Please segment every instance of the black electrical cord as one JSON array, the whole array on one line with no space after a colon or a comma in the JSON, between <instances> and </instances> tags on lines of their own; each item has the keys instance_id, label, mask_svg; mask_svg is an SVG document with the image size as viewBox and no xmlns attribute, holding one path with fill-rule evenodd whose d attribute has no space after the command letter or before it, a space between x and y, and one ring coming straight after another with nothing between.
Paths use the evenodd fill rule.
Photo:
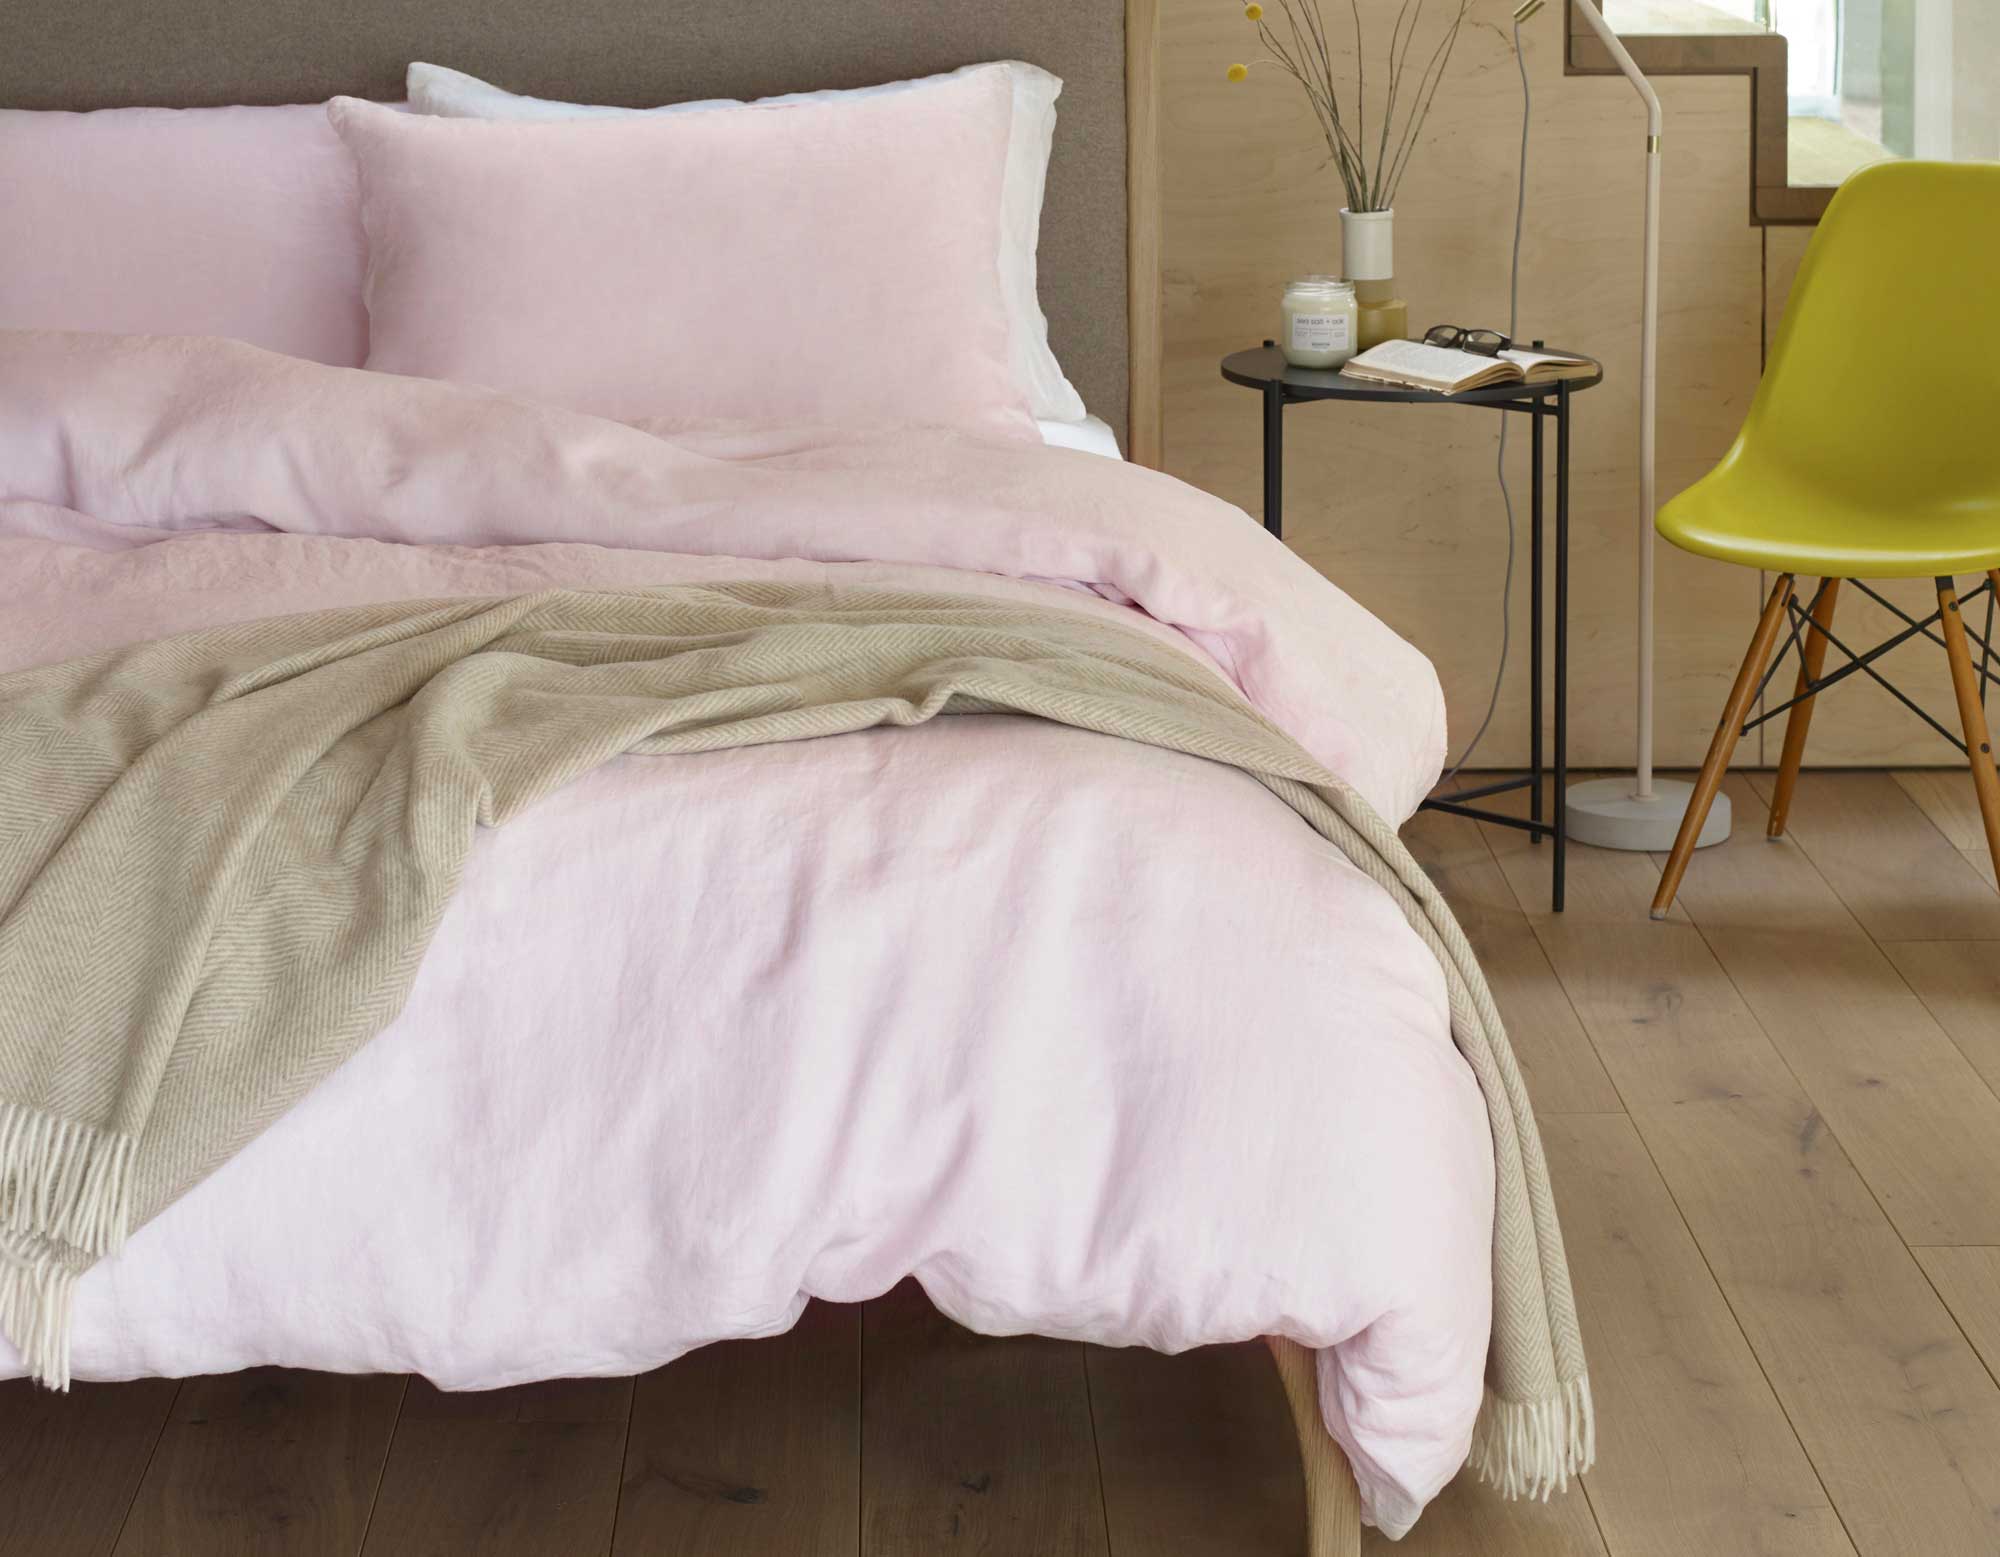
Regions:
<instances>
[{"instance_id":1,"label":"black electrical cord","mask_svg":"<svg viewBox=\"0 0 2000 1557\"><path fill-rule=\"evenodd\" d=\"M1516 562L1516 526L1505 465L1509 417L1502 413L1496 468L1506 518L1507 546L1501 605L1501 642L1499 660L1485 716L1458 759L1443 776L1440 782L1450 781L1468 763L1493 720L1505 678L1511 644L1511 584ZM1507 334L1511 340L1517 331L1520 253L1524 220L1531 91L1521 47L1519 19L1513 23L1513 39L1522 88L1522 113L1516 209L1511 254L1509 309Z\"/></svg>"}]
</instances>

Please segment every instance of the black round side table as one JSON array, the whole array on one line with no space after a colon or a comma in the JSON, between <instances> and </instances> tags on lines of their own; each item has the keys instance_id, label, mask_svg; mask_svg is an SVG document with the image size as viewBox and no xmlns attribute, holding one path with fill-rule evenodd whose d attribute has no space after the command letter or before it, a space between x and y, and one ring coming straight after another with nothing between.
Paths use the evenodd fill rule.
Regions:
<instances>
[{"instance_id":1,"label":"black round side table","mask_svg":"<svg viewBox=\"0 0 2000 1557\"><path fill-rule=\"evenodd\" d=\"M1531 656L1530 765L1528 774L1489 782L1424 802L1424 807L1524 830L1537 844L1545 836L1552 840L1552 910L1564 909L1565 828L1562 798L1567 778L1566 700L1567 694L1568 528L1570 403L1573 394L1602 382L1601 367L1588 376L1531 384L1494 385L1448 396L1425 390L1372 384L1337 372L1290 366L1271 340L1260 349L1236 352L1222 359L1221 374L1228 381L1260 392L1263 399L1263 521L1266 529L1282 539L1283 413L1292 404L1315 401L1349 401L1419 405L1484 407L1531 417ZM1542 739L1544 668L1544 422L1555 421L1555 500L1552 763L1545 765ZM1526 819L1466 803L1525 788L1529 791L1530 816ZM1550 776L1554 782L1553 820L1544 820L1543 782Z\"/></svg>"}]
</instances>

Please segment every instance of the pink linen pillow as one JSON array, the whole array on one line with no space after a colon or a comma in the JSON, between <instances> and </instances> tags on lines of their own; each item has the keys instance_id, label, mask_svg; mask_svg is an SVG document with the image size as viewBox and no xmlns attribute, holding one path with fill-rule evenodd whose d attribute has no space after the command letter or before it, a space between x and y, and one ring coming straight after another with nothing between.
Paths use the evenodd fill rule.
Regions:
<instances>
[{"instance_id":1,"label":"pink linen pillow","mask_svg":"<svg viewBox=\"0 0 2000 1557\"><path fill-rule=\"evenodd\" d=\"M326 120L324 105L198 109L130 108L82 113L0 110L0 328L217 335L338 366L359 367L367 352L367 320L361 292L366 258L354 165Z\"/></svg>"},{"instance_id":2,"label":"pink linen pillow","mask_svg":"<svg viewBox=\"0 0 2000 1557\"><path fill-rule=\"evenodd\" d=\"M717 109L698 114L530 123L404 116L355 99L335 98L328 111L360 167L373 369L461 381L626 421L667 425L742 421L855 427L926 424L1035 439L1033 420L1010 371L1008 324L997 270L999 196L1013 107L1005 74L976 72L932 90L844 101Z\"/></svg>"}]
</instances>

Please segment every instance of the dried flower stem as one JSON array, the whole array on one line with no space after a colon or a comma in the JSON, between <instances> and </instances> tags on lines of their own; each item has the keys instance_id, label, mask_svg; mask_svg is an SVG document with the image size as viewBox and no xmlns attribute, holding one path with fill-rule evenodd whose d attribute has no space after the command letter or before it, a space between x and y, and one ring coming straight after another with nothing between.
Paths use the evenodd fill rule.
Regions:
<instances>
[{"instance_id":1,"label":"dried flower stem","mask_svg":"<svg viewBox=\"0 0 2000 1557\"><path fill-rule=\"evenodd\" d=\"M1357 211L1389 210L1446 70L1472 0L1446 0L1453 12L1411 81L1409 64L1427 0L1401 0L1386 52L1386 82L1374 148L1368 147L1365 51L1360 0L1348 0L1353 22L1355 83L1351 131L1320 0L1272 0L1282 22L1279 26L1253 5L1252 18L1269 60L1299 83L1309 101L1345 187L1349 209Z\"/></svg>"}]
</instances>

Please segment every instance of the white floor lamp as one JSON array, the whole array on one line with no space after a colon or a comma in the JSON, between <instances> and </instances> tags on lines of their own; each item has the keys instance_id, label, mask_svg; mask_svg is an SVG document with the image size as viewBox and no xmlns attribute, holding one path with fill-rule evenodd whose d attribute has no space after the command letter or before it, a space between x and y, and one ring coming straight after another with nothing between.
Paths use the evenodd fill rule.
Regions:
<instances>
[{"instance_id":1,"label":"white floor lamp","mask_svg":"<svg viewBox=\"0 0 2000 1557\"><path fill-rule=\"evenodd\" d=\"M1596 846L1637 851L1664 851L1672 846L1692 792L1691 784L1671 780L1656 782L1653 775L1654 614L1656 368L1658 327L1659 223L1662 111L1656 94L1593 0L1570 0L1643 100L1647 111L1646 192L1644 208L1640 410L1640 523L1637 616L1637 749L1635 774L1572 785L1564 798L1566 831L1571 840ZM1731 819L1727 794L1718 794L1698 841L1700 847L1724 841L1730 835ZM1544 0L1524 0L1514 14L1523 21L1541 7Z\"/></svg>"}]
</instances>

